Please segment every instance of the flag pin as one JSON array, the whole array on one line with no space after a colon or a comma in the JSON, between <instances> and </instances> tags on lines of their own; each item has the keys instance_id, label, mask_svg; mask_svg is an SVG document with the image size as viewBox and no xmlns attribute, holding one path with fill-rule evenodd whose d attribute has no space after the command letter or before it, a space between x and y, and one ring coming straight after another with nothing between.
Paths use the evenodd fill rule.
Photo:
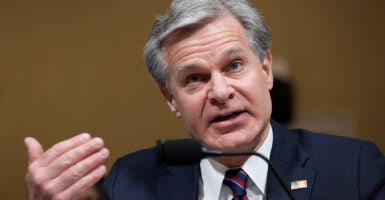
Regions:
<instances>
[{"instance_id":1,"label":"flag pin","mask_svg":"<svg viewBox=\"0 0 385 200\"><path fill-rule=\"evenodd\" d=\"M303 189L307 188L307 180L299 180L297 181L292 181L291 184L291 190Z\"/></svg>"}]
</instances>

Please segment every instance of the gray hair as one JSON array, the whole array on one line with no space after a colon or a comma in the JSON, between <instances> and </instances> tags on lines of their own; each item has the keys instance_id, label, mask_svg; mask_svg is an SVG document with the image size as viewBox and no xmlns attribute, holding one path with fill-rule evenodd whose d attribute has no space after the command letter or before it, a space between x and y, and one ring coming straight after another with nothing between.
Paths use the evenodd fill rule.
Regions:
<instances>
[{"instance_id":1,"label":"gray hair","mask_svg":"<svg viewBox=\"0 0 385 200\"><path fill-rule=\"evenodd\" d=\"M167 71L167 65L162 51L163 43L171 33L184 28L193 27L200 24L204 24L207 20L215 18L227 13L231 14L239 20L246 32L249 44L260 61L264 60L266 53L270 47L271 40L269 31L258 11L246 0L174 0L171 5L169 11L163 16L158 17L153 25L150 37L145 47L144 56L147 69L154 79L161 85L165 87L170 92L172 91L169 83L169 79Z\"/></svg>"}]
</instances>

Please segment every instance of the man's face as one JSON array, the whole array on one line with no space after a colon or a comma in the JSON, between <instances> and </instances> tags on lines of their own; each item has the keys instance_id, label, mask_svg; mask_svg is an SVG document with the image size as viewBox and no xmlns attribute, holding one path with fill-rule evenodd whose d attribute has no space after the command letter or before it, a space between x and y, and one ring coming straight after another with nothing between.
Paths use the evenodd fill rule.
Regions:
<instances>
[{"instance_id":1,"label":"man's face","mask_svg":"<svg viewBox=\"0 0 385 200\"><path fill-rule=\"evenodd\" d=\"M173 113L183 120L189 132L194 139L201 141L204 147L226 151L248 151L255 150L264 139L268 131L268 125L271 113L271 102L269 92L273 84L273 80L271 68L271 55L269 51L265 59L262 63L253 52L249 45L243 28L237 20L231 15L225 15L191 30L175 33L165 41L163 51L169 67L168 70L172 92L168 94L167 90L162 90Z\"/></svg>"}]
</instances>

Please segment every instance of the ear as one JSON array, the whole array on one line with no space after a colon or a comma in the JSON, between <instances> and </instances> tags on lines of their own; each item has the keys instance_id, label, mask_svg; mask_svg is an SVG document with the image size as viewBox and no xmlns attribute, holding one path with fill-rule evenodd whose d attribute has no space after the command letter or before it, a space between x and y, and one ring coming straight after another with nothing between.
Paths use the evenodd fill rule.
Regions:
<instances>
[{"instance_id":1,"label":"ear","mask_svg":"<svg viewBox=\"0 0 385 200\"><path fill-rule=\"evenodd\" d=\"M262 63L262 67L265 75L266 77L267 85L270 91L272 89L273 85L273 80L272 63L272 55L269 49L268 51L267 49L266 53L265 58Z\"/></svg>"},{"instance_id":2,"label":"ear","mask_svg":"<svg viewBox=\"0 0 385 200\"><path fill-rule=\"evenodd\" d=\"M180 113L177 105L175 100L173 96L165 87L165 86L158 84L158 87L166 100L167 103L171 111L174 115L175 116L179 118L180 117Z\"/></svg>"}]
</instances>

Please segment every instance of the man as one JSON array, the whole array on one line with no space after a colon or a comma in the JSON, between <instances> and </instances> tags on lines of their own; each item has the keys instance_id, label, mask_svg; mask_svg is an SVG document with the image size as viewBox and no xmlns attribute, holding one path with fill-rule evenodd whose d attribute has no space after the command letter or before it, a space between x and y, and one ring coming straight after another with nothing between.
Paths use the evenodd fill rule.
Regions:
<instances>
[{"instance_id":1,"label":"man","mask_svg":"<svg viewBox=\"0 0 385 200\"><path fill-rule=\"evenodd\" d=\"M202 143L203 147L224 151L255 151L269 158L293 194L298 199L385 199L385 159L376 146L371 143L358 140L312 133L302 130L286 130L271 119L271 103L269 91L273 86L272 63L269 32L257 11L245 0L174 0L167 15L158 18L153 27L151 35L145 50L145 57L148 70L157 82L173 114L183 121L192 138ZM200 164L181 166L164 166L156 162L156 152L154 148L130 154L118 160L114 165L106 181L106 199L211 199L289 199L288 195L263 160L256 157L242 156L203 159ZM101 164L108 155L108 150L104 148L102 140L98 138L91 139L89 135L84 134L60 143L45 152L36 140L29 138L25 140L30 156L30 164L27 176L27 184L30 199L74 199L78 193L98 180L107 171ZM235 181L245 186L234 189L227 182ZM237 168L235 179L226 171Z\"/></svg>"}]
</instances>

